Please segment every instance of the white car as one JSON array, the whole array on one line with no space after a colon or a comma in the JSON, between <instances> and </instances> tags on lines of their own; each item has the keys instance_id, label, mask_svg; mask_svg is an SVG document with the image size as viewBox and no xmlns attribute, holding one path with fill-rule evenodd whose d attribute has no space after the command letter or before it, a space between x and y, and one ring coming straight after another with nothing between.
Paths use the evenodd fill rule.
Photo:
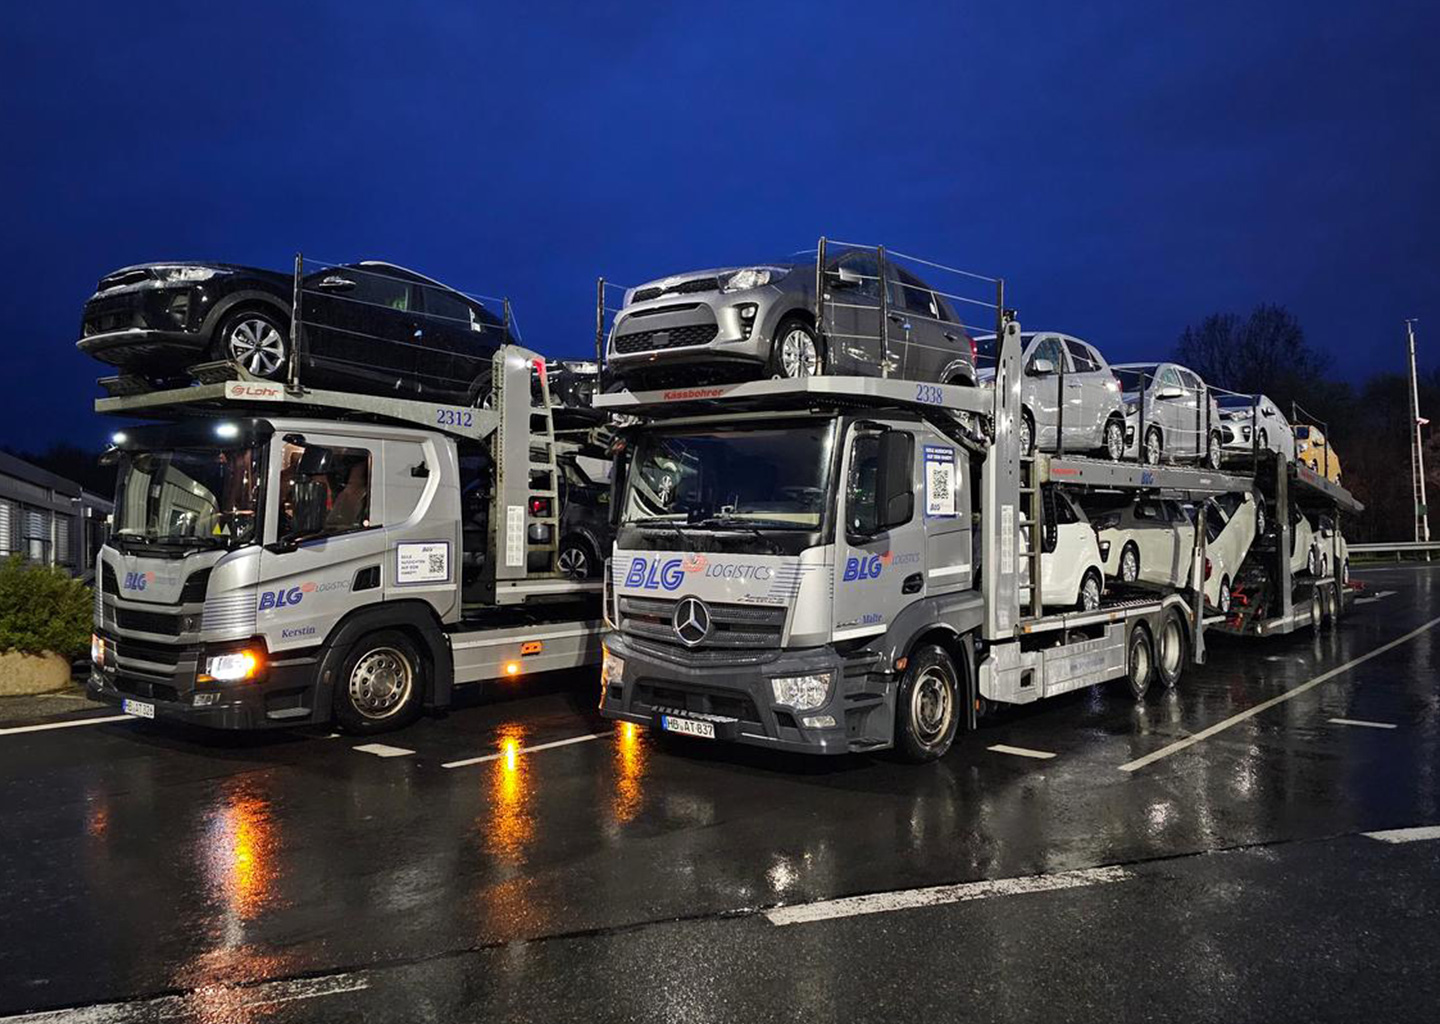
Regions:
<instances>
[{"instance_id":1,"label":"white car","mask_svg":"<svg viewBox=\"0 0 1440 1024\"><path fill-rule=\"evenodd\" d=\"M1204 589L1206 603L1226 615L1230 612L1233 582L1257 535L1257 501L1252 493L1225 495L1205 501L1206 551L1206 571ZM1189 512L1193 518L1194 510L1190 507Z\"/></svg>"},{"instance_id":2,"label":"white car","mask_svg":"<svg viewBox=\"0 0 1440 1024\"><path fill-rule=\"evenodd\" d=\"M1041 596L1043 606L1093 610L1099 608L1103 589L1104 571L1095 532L1082 510L1063 492L1054 489L1046 498L1047 512L1041 558ZM1029 578L1029 549L1029 530L1022 527L1020 549L1022 556L1020 571L1021 601L1028 600Z\"/></svg>"},{"instance_id":3,"label":"white car","mask_svg":"<svg viewBox=\"0 0 1440 1024\"><path fill-rule=\"evenodd\" d=\"M1121 510L1098 515L1093 520L1106 576L1126 584L1138 582L1170 587L1181 586L1188 577L1194 542L1193 523L1177 501L1146 497Z\"/></svg>"},{"instance_id":4,"label":"white car","mask_svg":"<svg viewBox=\"0 0 1440 1024\"><path fill-rule=\"evenodd\" d=\"M1250 453L1258 435L1258 447L1276 452L1291 463L1295 457L1295 439L1293 429L1286 418L1269 398L1265 396L1222 395L1217 398L1221 427L1221 437L1224 454L1241 455Z\"/></svg>"},{"instance_id":5,"label":"white car","mask_svg":"<svg viewBox=\"0 0 1440 1024\"><path fill-rule=\"evenodd\" d=\"M1292 548L1290 554L1290 570L1292 575L1307 571L1311 575L1319 575L1320 555L1314 530L1307 518L1296 508L1291 509L1291 526Z\"/></svg>"},{"instance_id":6,"label":"white car","mask_svg":"<svg viewBox=\"0 0 1440 1024\"><path fill-rule=\"evenodd\" d=\"M1321 515L1318 520L1313 543L1315 554L1311 572L1321 577L1329 576L1333 573L1342 585L1348 583L1349 576L1348 559L1348 544L1342 534L1337 535L1333 518L1327 515Z\"/></svg>"}]
</instances>

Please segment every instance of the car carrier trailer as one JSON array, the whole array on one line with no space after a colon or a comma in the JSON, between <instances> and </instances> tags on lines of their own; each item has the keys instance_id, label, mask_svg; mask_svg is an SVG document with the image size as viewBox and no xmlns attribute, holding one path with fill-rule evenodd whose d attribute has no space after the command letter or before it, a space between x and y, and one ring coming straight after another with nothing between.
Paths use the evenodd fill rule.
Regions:
<instances>
[{"instance_id":1,"label":"car carrier trailer","mask_svg":"<svg viewBox=\"0 0 1440 1024\"><path fill-rule=\"evenodd\" d=\"M817 377L603 395L595 405L639 420L627 432L625 464L617 465L616 540L607 583L600 708L605 716L675 733L806 753L841 753L897 747L912 760L942 756L961 726L973 728L987 706L1031 701L1122 677L1138 695L1154 680L1174 687L1188 662L1205 660L1204 630L1221 618L1204 611L1205 496L1255 491L1255 477L1195 467L1154 466L1022 453L1018 438L1021 365L1018 322L1003 322L994 390L876 378ZM1165 494L1198 502L1188 590L1115 592L1096 609L1056 613L1041 605L1043 505L1047 485L1082 494ZM972 424L993 423L993 432L976 435Z\"/></svg>"},{"instance_id":2,"label":"car carrier trailer","mask_svg":"<svg viewBox=\"0 0 1440 1024\"><path fill-rule=\"evenodd\" d=\"M599 581L568 579L556 567L560 494L557 458L604 440L583 423L559 434L543 359L513 344L496 352L489 407L462 407L259 380L226 362L193 367L194 386L153 390L130 376L101 380L111 396L96 400L96 411L162 421L117 431L113 456L121 467L113 529L98 558L89 696L134 714L236 729L336 721L355 732L375 732L401 725L426 708L445 708L455 686L593 663L599 659Z\"/></svg>"}]
</instances>

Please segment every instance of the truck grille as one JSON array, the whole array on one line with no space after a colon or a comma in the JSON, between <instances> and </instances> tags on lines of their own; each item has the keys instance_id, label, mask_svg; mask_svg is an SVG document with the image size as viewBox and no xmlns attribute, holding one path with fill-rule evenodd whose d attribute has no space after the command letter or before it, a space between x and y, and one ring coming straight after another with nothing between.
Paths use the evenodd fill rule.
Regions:
<instances>
[{"instance_id":1,"label":"truck grille","mask_svg":"<svg viewBox=\"0 0 1440 1024\"><path fill-rule=\"evenodd\" d=\"M706 603L711 619L710 635L693 650L720 648L778 649L781 645L787 610L783 607ZM633 636L686 649L675 633L672 621L676 600L621 596L619 606L622 631Z\"/></svg>"},{"instance_id":2,"label":"truck grille","mask_svg":"<svg viewBox=\"0 0 1440 1024\"><path fill-rule=\"evenodd\" d=\"M184 630L184 616L173 613L141 610L121 607L116 607L115 612L115 624L118 629L173 636L179 636Z\"/></svg>"},{"instance_id":3,"label":"truck grille","mask_svg":"<svg viewBox=\"0 0 1440 1024\"><path fill-rule=\"evenodd\" d=\"M138 661L173 670L184 653L194 652L192 647L125 638L115 638L110 641L115 650L117 659L121 663Z\"/></svg>"},{"instance_id":4,"label":"truck grille","mask_svg":"<svg viewBox=\"0 0 1440 1024\"><path fill-rule=\"evenodd\" d=\"M681 687L667 681L640 679L637 684L635 694L636 701L651 708L662 708L667 710L733 718L746 723L759 724L761 720L754 701L745 693L687 684Z\"/></svg>"},{"instance_id":5,"label":"truck grille","mask_svg":"<svg viewBox=\"0 0 1440 1024\"><path fill-rule=\"evenodd\" d=\"M704 345L713 340L718 332L718 326L713 323L681 326L668 330L641 331L619 336L615 339L615 352L624 355L675 348Z\"/></svg>"},{"instance_id":6,"label":"truck grille","mask_svg":"<svg viewBox=\"0 0 1440 1024\"><path fill-rule=\"evenodd\" d=\"M703 277L684 281L668 286L653 286L640 289L633 296L632 303L650 301L668 294L691 294L718 291L720 287L718 277Z\"/></svg>"}]
</instances>

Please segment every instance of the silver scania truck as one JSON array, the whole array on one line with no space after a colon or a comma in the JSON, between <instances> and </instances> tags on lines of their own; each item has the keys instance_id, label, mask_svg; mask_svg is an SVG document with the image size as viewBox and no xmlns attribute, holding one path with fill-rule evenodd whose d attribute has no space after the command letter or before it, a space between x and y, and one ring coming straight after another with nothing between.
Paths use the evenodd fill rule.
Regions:
<instances>
[{"instance_id":1,"label":"silver scania truck","mask_svg":"<svg viewBox=\"0 0 1440 1024\"><path fill-rule=\"evenodd\" d=\"M990 704L1026 702L1121 677L1140 696L1152 682L1174 687L1189 659L1204 660L1207 495L1256 494L1277 504L1278 549L1288 549L1288 501L1302 494L1336 513L1360 508L1349 495L1293 468L1254 474L1022 454L1018 438L1022 375L1018 322L1002 319L994 390L876 378L817 377L603 395L595 405L631 418L624 464L617 465L616 538L607 581L600 709L605 716L679 734L813 754L897 748L913 761L937 758ZM1055 520L1054 488L1071 496L1124 502L1146 492L1193 502L1196 516L1189 589L1113 588L1099 609L1054 613L1040 606L1041 559ZM1342 588L1333 578L1293 581L1281 557L1283 589L1264 630L1235 618L1251 632L1279 632L1335 619L1343 606Z\"/></svg>"},{"instance_id":2,"label":"silver scania truck","mask_svg":"<svg viewBox=\"0 0 1440 1024\"><path fill-rule=\"evenodd\" d=\"M593 428L558 432L543 359L515 345L495 355L492 402L481 409L322 390L252 378L227 362L191 368L198 385L157 391L130 377L107 378L97 411L164 421L117 430L112 455L119 473L113 528L97 560L90 696L135 714L237 729L330 721L359 734L399 727L427 708L445 707L455 686L598 661L600 582L568 579L557 567L559 458L593 441Z\"/></svg>"}]
</instances>

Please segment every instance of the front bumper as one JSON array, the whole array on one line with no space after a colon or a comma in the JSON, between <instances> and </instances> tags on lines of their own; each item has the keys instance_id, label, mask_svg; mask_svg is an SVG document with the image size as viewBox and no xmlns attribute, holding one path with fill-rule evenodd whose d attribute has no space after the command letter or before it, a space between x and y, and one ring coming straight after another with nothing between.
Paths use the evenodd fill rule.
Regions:
<instances>
[{"instance_id":1,"label":"front bumper","mask_svg":"<svg viewBox=\"0 0 1440 1024\"><path fill-rule=\"evenodd\" d=\"M182 330L164 330L145 328L128 328L122 330L85 336L76 343L79 350L105 363L127 369L168 372L183 370L203 357L207 347L206 340L202 335Z\"/></svg>"},{"instance_id":2,"label":"front bumper","mask_svg":"<svg viewBox=\"0 0 1440 1024\"><path fill-rule=\"evenodd\" d=\"M225 684L196 684L193 662L180 664L167 680L93 666L85 688L88 698L119 707L126 698L154 706L155 718L226 730L253 730L323 722L330 718L328 702L316 700L315 678L317 663L314 658L296 658L270 663L262 680ZM194 702L199 695L215 694L214 703L198 705Z\"/></svg>"},{"instance_id":3,"label":"front bumper","mask_svg":"<svg viewBox=\"0 0 1440 1024\"><path fill-rule=\"evenodd\" d=\"M891 673L875 670L873 658L857 662L845 659L829 646L778 652L760 663L741 657L723 661L698 660L689 652L674 659L660 657L650 643L641 645L613 631L604 640L605 648L626 663L620 678L605 680L600 706L602 716L660 729L663 714L713 723L717 739L794 753L837 754L884 749L893 745L893 710L896 679ZM801 712L774 703L770 678L831 672L832 682L828 701L819 707ZM833 726L809 727L803 719L828 716L836 722Z\"/></svg>"},{"instance_id":4,"label":"front bumper","mask_svg":"<svg viewBox=\"0 0 1440 1024\"><path fill-rule=\"evenodd\" d=\"M725 294L671 296L626 308L617 319L607 350L607 368L622 376L702 363L733 374L768 363L773 302L768 301L772 288Z\"/></svg>"}]
</instances>

